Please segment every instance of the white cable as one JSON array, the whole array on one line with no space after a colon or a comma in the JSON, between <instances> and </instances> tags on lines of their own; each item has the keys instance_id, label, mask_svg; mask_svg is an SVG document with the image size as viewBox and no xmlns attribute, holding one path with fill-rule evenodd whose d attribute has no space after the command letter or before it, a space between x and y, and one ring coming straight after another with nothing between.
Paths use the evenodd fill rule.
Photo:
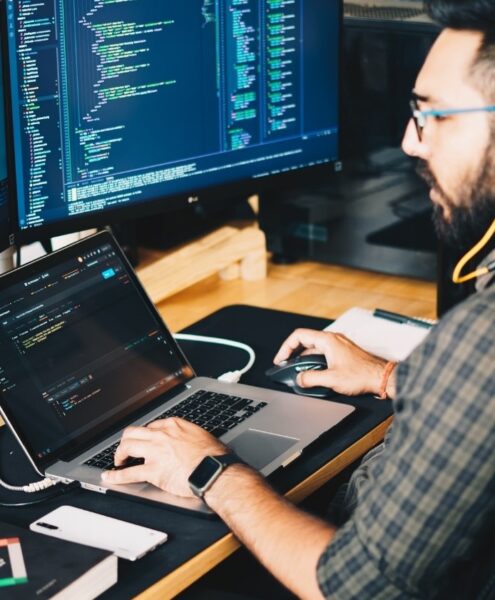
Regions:
<instances>
[{"instance_id":1,"label":"white cable","mask_svg":"<svg viewBox=\"0 0 495 600\"><path fill-rule=\"evenodd\" d=\"M20 492L31 493L42 491L57 484L58 482L48 478L47 478L38 482L34 482L23 486L13 486L0 479L0 486L10 491Z\"/></svg>"},{"instance_id":2,"label":"white cable","mask_svg":"<svg viewBox=\"0 0 495 600\"><path fill-rule=\"evenodd\" d=\"M217 380L233 383L239 382L240 378L251 369L255 361L256 357L254 350L246 344L232 340L222 338L189 334L174 334L175 340L192 341L203 343L208 343L227 346L243 350L248 353L249 359L245 366L241 369L227 372L219 376Z\"/></svg>"}]
</instances>

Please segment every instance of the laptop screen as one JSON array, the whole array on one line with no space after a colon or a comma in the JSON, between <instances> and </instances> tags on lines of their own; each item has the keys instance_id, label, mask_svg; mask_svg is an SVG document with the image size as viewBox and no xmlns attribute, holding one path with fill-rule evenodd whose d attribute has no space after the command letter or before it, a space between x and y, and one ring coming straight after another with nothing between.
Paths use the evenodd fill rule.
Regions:
<instances>
[{"instance_id":1,"label":"laptop screen","mask_svg":"<svg viewBox=\"0 0 495 600\"><path fill-rule=\"evenodd\" d=\"M38 466L45 466L69 452L79 450L104 431L109 431L131 414L148 405L159 396L190 378L193 372L138 283L112 237L105 232L1 278L0 283L0 383L2 409Z\"/></svg>"}]
</instances>

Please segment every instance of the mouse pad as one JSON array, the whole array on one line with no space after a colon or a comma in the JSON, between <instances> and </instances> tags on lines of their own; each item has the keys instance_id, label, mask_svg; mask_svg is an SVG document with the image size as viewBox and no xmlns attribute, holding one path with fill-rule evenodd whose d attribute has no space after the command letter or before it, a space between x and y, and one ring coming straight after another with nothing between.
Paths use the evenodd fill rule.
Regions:
<instances>
[{"instance_id":1,"label":"mouse pad","mask_svg":"<svg viewBox=\"0 0 495 600\"><path fill-rule=\"evenodd\" d=\"M258 470L261 469L283 453L299 441L298 439L274 434L258 430L248 429L232 440L228 444L240 458Z\"/></svg>"}]
</instances>

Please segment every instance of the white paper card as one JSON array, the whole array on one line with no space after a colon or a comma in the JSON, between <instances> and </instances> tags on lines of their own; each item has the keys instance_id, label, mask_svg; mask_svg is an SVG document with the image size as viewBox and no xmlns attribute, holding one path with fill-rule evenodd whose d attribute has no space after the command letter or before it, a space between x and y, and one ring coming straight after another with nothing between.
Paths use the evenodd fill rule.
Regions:
<instances>
[{"instance_id":1,"label":"white paper card","mask_svg":"<svg viewBox=\"0 0 495 600\"><path fill-rule=\"evenodd\" d=\"M397 323L374 315L372 311L356 307L347 311L324 330L336 333L342 333L352 341L367 351L388 360L401 361L405 360L411 353L426 337L429 333L429 329L408 323Z\"/></svg>"}]
</instances>

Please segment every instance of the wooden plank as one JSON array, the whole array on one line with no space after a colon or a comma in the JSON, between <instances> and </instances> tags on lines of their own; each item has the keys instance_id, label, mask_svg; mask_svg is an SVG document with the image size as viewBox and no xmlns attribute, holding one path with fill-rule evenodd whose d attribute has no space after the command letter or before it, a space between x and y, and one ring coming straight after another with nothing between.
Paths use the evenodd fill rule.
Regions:
<instances>
[{"instance_id":1,"label":"wooden plank","mask_svg":"<svg viewBox=\"0 0 495 600\"><path fill-rule=\"evenodd\" d=\"M231 227L222 227L214 232L186 245L175 251L167 253L150 264L137 269L138 277L152 300L155 304L199 282L240 262L240 268L239 272L242 278L249 281L255 281L266 277L266 243L264 233L255 227L249 227L242 229Z\"/></svg>"}]
</instances>

